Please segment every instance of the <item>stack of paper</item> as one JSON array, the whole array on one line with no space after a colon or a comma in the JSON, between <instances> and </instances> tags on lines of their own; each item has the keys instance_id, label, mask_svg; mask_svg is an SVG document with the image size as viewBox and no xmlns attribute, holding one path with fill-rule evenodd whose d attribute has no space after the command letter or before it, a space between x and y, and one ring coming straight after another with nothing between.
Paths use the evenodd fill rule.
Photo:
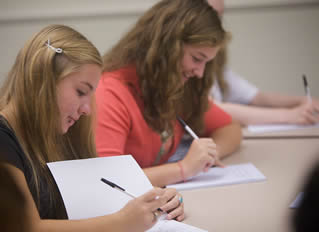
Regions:
<instances>
[{"instance_id":1,"label":"stack of paper","mask_svg":"<svg viewBox=\"0 0 319 232\"><path fill-rule=\"evenodd\" d=\"M202 173L198 175L191 178L185 182L171 185L167 186L170 187L175 188L179 190L185 190L189 189L209 187L245 183L260 181L266 180L266 177L251 163L244 164L232 165L223 168L215 167L210 169L208 172Z\"/></svg>"},{"instance_id":2,"label":"stack of paper","mask_svg":"<svg viewBox=\"0 0 319 232\"><path fill-rule=\"evenodd\" d=\"M247 126L247 130L253 133L257 133L274 132L282 131L297 130L313 128L319 128L319 123L318 123L314 125L299 125L281 124L277 124L259 125L251 125Z\"/></svg>"}]
</instances>

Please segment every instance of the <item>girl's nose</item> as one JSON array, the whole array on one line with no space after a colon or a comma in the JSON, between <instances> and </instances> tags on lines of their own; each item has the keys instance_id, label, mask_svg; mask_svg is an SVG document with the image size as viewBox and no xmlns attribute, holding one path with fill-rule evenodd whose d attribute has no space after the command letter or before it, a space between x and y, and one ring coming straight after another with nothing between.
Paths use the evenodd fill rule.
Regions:
<instances>
[{"instance_id":1,"label":"girl's nose","mask_svg":"<svg viewBox=\"0 0 319 232\"><path fill-rule=\"evenodd\" d=\"M87 103L85 104L80 107L80 113L79 111L80 115L89 115L91 113L91 109L90 104Z\"/></svg>"},{"instance_id":2,"label":"girl's nose","mask_svg":"<svg viewBox=\"0 0 319 232\"><path fill-rule=\"evenodd\" d=\"M199 64L193 71L194 75L199 78L202 78L204 73L205 67L205 65L203 64Z\"/></svg>"}]
</instances>

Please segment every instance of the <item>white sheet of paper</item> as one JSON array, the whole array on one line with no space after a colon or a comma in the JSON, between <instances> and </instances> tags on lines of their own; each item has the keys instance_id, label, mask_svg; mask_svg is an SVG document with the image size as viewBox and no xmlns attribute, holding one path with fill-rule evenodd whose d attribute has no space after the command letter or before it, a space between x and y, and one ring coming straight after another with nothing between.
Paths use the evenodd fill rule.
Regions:
<instances>
[{"instance_id":1,"label":"white sheet of paper","mask_svg":"<svg viewBox=\"0 0 319 232\"><path fill-rule=\"evenodd\" d=\"M147 177L132 156L128 155L123 156L105 157L99 158L65 161L48 163L49 169L53 175L63 199L69 219L80 219L100 216L113 213L121 209L131 198L125 194L116 189L112 188L100 180L102 177L117 184L136 196L139 196L153 188Z\"/></svg>"},{"instance_id":2,"label":"white sheet of paper","mask_svg":"<svg viewBox=\"0 0 319 232\"><path fill-rule=\"evenodd\" d=\"M165 220L166 215L162 215L158 220L158 222L150 229L146 231L149 232L208 232L208 231L200 229L196 227L191 226L174 220Z\"/></svg>"},{"instance_id":3,"label":"white sheet of paper","mask_svg":"<svg viewBox=\"0 0 319 232\"><path fill-rule=\"evenodd\" d=\"M113 182L122 187L135 196L139 196L153 188L153 187L143 171L131 155L124 155L120 156L106 157L87 159L53 162L47 164L56 182L64 202L69 219L85 219L110 214L120 210L132 198L120 191L109 186L100 180L102 177ZM175 232L205 232L204 230L182 223L172 220L164 220L162 217L148 232L166 231Z\"/></svg>"},{"instance_id":4,"label":"white sheet of paper","mask_svg":"<svg viewBox=\"0 0 319 232\"><path fill-rule=\"evenodd\" d=\"M297 125L281 124L277 124L259 125L251 125L247 126L247 130L253 133L258 133L273 132L282 131L297 130L313 128L319 128L319 123L318 123L314 125Z\"/></svg>"},{"instance_id":5,"label":"white sheet of paper","mask_svg":"<svg viewBox=\"0 0 319 232\"><path fill-rule=\"evenodd\" d=\"M251 163L245 163L247 164L230 165L224 168L215 167L210 169L207 173L201 173L195 177L191 178L185 182L175 184L167 186L168 187L176 188L178 190L185 190L199 188L220 186L236 184L253 182L262 181L266 180L266 177Z\"/></svg>"}]
</instances>

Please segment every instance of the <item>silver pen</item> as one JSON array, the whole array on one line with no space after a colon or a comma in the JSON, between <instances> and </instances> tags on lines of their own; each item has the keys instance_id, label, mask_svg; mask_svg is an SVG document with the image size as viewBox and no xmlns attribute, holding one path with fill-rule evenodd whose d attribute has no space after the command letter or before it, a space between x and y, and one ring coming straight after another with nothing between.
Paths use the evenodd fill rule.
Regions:
<instances>
[{"instance_id":1,"label":"silver pen","mask_svg":"<svg viewBox=\"0 0 319 232\"><path fill-rule=\"evenodd\" d=\"M178 115L177 118L180 123L181 123L184 128L193 138L194 139L199 139L199 138L191 128L185 123L183 119L181 119Z\"/></svg>"}]
</instances>

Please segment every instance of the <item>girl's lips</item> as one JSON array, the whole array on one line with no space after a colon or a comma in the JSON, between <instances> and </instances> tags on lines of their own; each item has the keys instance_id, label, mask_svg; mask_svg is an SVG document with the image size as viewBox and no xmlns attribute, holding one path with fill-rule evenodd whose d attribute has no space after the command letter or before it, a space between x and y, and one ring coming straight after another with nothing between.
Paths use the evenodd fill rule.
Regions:
<instances>
[{"instance_id":1,"label":"girl's lips","mask_svg":"<svg viewBox=\"0 0 319 232\"><path fill-rule=\"evenodd\" d=\"M68 120L69 125L71 126L75 123L75 119L74 119L71 117L69 117Z\"/></svg>"},{"instance_id":2,"label":"girl's lips","mask_svg":"<svg viewBox=\"0 0 319 232\"><path fill-rule=\"evenodd\" d=\"M190 78L188 77L187 77L184 73L183 77L183 81L185 82Z\"/></svg>"}]
</instances>

